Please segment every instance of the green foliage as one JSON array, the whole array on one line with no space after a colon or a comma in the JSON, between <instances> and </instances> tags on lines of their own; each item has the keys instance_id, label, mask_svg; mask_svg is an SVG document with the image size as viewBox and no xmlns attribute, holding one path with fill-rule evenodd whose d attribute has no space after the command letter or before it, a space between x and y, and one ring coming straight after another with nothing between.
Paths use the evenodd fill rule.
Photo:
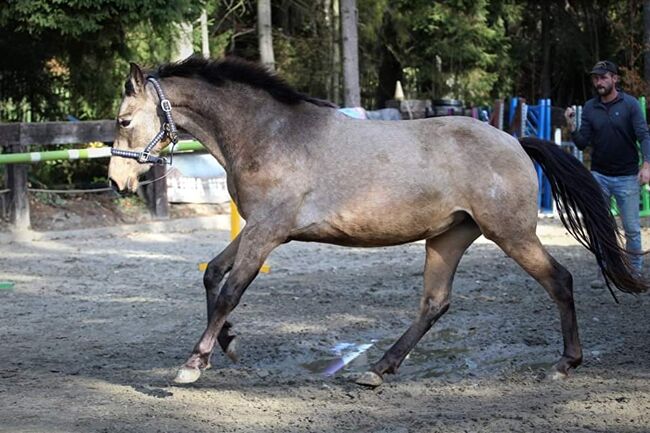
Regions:
<instances>
[{"instance_id":1,"label":"green foliage","mask_svg":"<svg viewBox=\"0 0 650 433\"><path fill-rule=\"evenodd\" d=\"M0 64L0 87L3 99L18 101L27 100L30 105L33 120L60 120L69 114L80 119L110 117L114 114L116 97L119 93L119 81L123 80L126 60L165 52L159 49L160 41L168 38L172 22L198 15L202 2L189 0L158 0L143 2L124 0L89 1L85 0L54 1L42 0L13 0L0 5L0 27L16 29L12 32L0 32L0 50L3 54ZM147 36L154 47L129 46L131 32Z\"/></svg>"},{"instance_id":2,"label":"green foliage","mask_svg":"<svg viewBox=\"0 0 650 433\"><path fill-rule=\"evenodd\" d=\"M64 206L66 203L66 199L58 194L54 194L45 192L34 192L34 198L39 202L49 206L60 207Z\"/></svg>"},{"instance_id":3,"label":"green foliage","mask_svg":"<svg viewBox=\"0 0 650 433\"><path fill-rule=\"evenodd\" d=\"M122 197L118 197L113 200L113 203L120 213L126 217L139 215L147 211L147 207L145 203L142 198L135 194Z\"/></svg>"},{"instance_id":4,"label":"green foliage","mask_svg":"<svg viewBox=\"0 0 650 433\"><path fill-rule=\"evenodd\" d=\"M106 160L98 159L82 159L80 160L47 161L34 166L30 173L31 181L40 185L47 185L51 187L67 185L75 185L80 187L90 183L107 185L107 177ZM51 146L46 150L54 150ZM57 147L64 148L64 146Z\"/></svg>"},{"instance_id":5,"label":"green foliage","mask_svg":"<svg viewBox=\"0 0 650 433\"><path fill-rule=\"evenodd\" d=\"M411 1L404 0L393 3L394 18L398 32L393 44L393 52L402 65L408 65L418 71L414 82L408 83L408 87L417 89L418 93L437 98L451 97L463 99L470 104L485 104L508 83L507 74L510 63L509 54L510 42L504 26L505 19L503 15L516 13L517 9L492 6L499 2L457 0L442 2L432 2L423 0Z\"/></svg>"},{"instance_id":6,"label":"green foliage","mask_svg":"<svg viewBox=\"0 0 650 433\"><path fill-rule=\"evenodd\" d=\"M83 0L50 1L46 0L10 0L0 11L0 26L15 25L14 30L20 33L26 33L34 37L42 36L53 30L66 39L83 39L89 35L102 33L104 39L115 39L119 32L129 26L148 19L154 26L162 25L181 20L187 17L193 18L199 13L202 2L186 0L152 0L145 2L133 0L99 0L95 1Z\"/></svg>"}]
</instances>

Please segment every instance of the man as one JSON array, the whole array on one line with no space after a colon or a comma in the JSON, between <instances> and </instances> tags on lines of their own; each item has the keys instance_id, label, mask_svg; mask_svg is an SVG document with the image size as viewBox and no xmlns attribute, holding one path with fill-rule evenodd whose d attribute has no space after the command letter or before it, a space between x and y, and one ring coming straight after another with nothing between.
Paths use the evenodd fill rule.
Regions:
<instances>
[{"instance_id":1,"label":"man","mask_svg":"<svg viewBox=\"0 0 650 433\"><path fill-rule=\"evenodd\" d=\"M642 252L640 227L639 206L640 185L650 182L650 134L637 100L616 88L619 78L617 66L613 62L605 60L597 62L591 71L592 83L598 95L585 103L583 110L580 130L576 129L575 111L570 107L566 109L565 116L575 144L581 150L591 145L591 171L609 201L612 194L616 199L626 237L626 248L631 252ZM636 271L641 274L643 259L642 255L632 255L631 260ZM639 157L636 145L637 140L641 145L643 163L639 171Z\"/></svg>"}]
</instances>

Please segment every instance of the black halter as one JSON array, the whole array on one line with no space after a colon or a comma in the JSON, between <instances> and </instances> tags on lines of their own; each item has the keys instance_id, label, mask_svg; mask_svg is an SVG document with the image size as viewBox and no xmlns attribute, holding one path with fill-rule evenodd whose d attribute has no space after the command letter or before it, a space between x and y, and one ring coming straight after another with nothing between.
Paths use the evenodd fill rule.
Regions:
<instances>
[{"instance_id":1,"label":"black halter","mask_svg":"<svg viewBox=\"0 0 650 433\"><path fill-rule=\"evenodd\" d=\"M162 165L167 164L171 165L174 147L178 141L178 132L171 115L172 107L170 102L165 96L159 82L154 77L147 77L147 80L153 85L160 100L160 106L165 116L166 121L161 125L161 129L145 148L143 151L131 151L112 148L111 155L120 157L133 159L142 164L158 164ZM170 158L169 159L151 154L151 150L166 136L171 140Z\"/></svg>"}]
</instances>

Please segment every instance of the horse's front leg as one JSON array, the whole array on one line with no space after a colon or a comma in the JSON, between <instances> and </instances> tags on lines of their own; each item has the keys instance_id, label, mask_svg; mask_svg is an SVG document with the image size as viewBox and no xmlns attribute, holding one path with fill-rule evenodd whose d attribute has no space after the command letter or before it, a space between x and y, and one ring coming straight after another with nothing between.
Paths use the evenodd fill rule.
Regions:
<instances>
[{"instance_id":1,"label":"horse's front leg","mask_svg":"<svg viewBox=\"0 0 650 433\"><path fill-rule=\"evenodd\" d=\"M203 279L206 292L207 318L208 326L211 320L219 292L220 283L228 272L232 269L239 246L240 236L238 235L224 250L208 263ZM231 322L226 321L221 329L217 338L219 344L223 351L233 362L237 362L236 345L236 336L231 334L230 330L232 326Z\"/></svg>"},{"instance_id":2,"label":"horse's front leg","mask_svg":"<svg viewBox=\"0 0 650 433\"><path fill-rule=\"evenodd\" d=\"M208 367L210 358L219 334L224 327L228 315L238 304L245 290L255 278L270 252L286 239L286 235L276 227L269 227L248 222L240 234L239 244L232 268L223 286L219 292L207 327L194 348L191 355L184 365L179 370L174 381L178 383L190 383L196 381L200 376L202 371Z\"/></svg>"}]
</instances>

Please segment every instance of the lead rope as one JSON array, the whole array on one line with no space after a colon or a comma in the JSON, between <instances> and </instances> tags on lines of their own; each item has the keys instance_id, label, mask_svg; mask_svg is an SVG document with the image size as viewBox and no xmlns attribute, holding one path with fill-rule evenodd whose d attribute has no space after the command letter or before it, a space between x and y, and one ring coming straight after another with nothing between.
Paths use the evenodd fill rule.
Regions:
<instances>
[{"instance_id":1,"label":"lead rope","mask_svg":"<svg viewBox=\"0 0 650 433\"><path fill-rule=\"evenodd\" d=\"M148 185L152 183L157 182L161 180L166 177L173 172L177 171L176 167L171 166L167 169L165 174L155 179L144 181L139 183L139 186L143 186Z\"/></svg>"}]
</instances>

